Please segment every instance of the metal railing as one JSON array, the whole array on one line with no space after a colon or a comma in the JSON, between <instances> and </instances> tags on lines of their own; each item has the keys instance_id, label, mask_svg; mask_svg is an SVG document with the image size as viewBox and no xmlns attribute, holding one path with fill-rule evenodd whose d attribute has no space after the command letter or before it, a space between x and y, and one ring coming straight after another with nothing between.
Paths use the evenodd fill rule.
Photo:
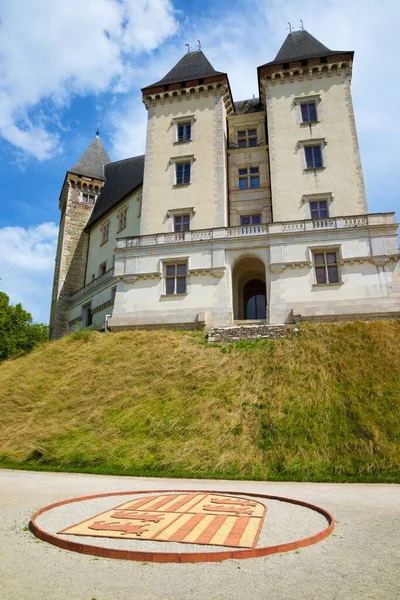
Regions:
<instances>
[{"instance_id":1,"label":"metal railing","mask_svg":"<svg viewBox=\"0 0 400 600\"><path fill-rule=\"evenodd\" d=\"M75 301L89 291L99 286L107 281L113 277L114 268L112 268L107 271L98 277L89 282L89 283L78 290L71 295L71 301Z\"/></svg>"}]
</instances>

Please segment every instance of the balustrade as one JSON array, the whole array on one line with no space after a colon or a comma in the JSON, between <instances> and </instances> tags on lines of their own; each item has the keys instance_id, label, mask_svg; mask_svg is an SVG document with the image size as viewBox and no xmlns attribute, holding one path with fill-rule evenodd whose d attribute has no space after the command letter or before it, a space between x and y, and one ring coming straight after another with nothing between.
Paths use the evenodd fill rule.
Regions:
<instances>
[{"instance_id":1,"label":"balustrade","mask_svg":"<svg viewBox=\"0 0 400 600\"><path fill-rule=\"evenodd\" d=\"M117 240L117 249L168 244L177 244L185 242L192 242L216 239L229 239L239 237L249 237L261 235L288 234L319 230L363 227L373 225L384 225L395 224L394 213L378 213L369 215L359 215L344 217L335 217L323 219L276 222L266 224L243 226L227 227L183 232L165 233L129 238L121 238Z\"/></svg>"}]
</instances>

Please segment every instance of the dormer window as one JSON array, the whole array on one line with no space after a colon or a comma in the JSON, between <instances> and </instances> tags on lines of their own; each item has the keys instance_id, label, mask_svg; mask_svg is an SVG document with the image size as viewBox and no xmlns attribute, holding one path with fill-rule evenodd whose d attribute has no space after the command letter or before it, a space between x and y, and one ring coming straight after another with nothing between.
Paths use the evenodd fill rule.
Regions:
<instances>
[{"instance_id":1,"label":"dormer window","mask_svg":"<svg viewBox=\"0 0 400 600\"><path fill-rule=\"evenodd\" d=\"M82 191L81 198L81 202L86 203L84 204L94 205L96 200L96 195L91 193L83 192Z\"/></svg>"}]
</instances>

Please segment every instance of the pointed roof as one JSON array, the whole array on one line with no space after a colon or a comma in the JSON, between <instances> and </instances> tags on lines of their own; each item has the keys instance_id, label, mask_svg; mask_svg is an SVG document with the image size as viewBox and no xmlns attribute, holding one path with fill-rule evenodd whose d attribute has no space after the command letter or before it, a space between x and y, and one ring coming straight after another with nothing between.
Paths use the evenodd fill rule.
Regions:
<instances>
[{"instance_id":1,"label":"pointed roof","mask_svg":"<svg viewBox=\"0 0 400 600\"><path fill-rule=\"evenodd\" d=\"M289 33L277 54L274 60L261 66L269 66L277 64L293 62L313 58L326 57L331 55L346 54L351 51L333 51L320 42L313 36L305 30L300 30Z\"/></svg>"},{"instance_id":2,"label":"pointed roof","mask_svg":"<svg viewBox=\"0 0 400 600\"><path fill-rule=\"evenodd\" d=\"M104 170L105 165L111 162L109 157L98 135L97 135L86 150L75 164L69 171L71 173L103 180L105 179Z\"/></svg>"},{"instance_id":3,"label":"pointed roof","mask_svg":"<svg viewBox=\"0 0 400 600\"><path fill-rule=\"evenodd\" d=\"M141 155L106 164L104 169L105 175L105 183L98 197L86 227L88 229L129 195L141 186L143 182L145 155Z\"/></svg>"},{"instance_id":4,"label":"pointed roof","mask_svg":"<svg viewBox=\"0 0 400 600\"><path fill-rule=\"evenodd\" d=\"M186 53L170 71L160 80L142 89L145 89L175 83L179 83L193 80L201 78L212 77L218 75L224 75L226 74L215 70L209 61L201 50Z\"/></svg>"}]
</instances>

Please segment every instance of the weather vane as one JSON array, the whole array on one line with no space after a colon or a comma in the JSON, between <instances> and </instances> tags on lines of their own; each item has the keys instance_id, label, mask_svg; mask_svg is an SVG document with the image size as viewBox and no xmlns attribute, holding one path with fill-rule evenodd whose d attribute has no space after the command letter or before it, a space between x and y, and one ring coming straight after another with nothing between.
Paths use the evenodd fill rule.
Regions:
<instances>
[{"instance_id":1,"label":"weather vane","mask_svg":"<svg viewBox=\"0 0 400 600\"><path fill-rule=\"evenodd\" d=\"M187 48L187 52L190 53L191 49L190 45L188 44L190 43L186 43L185 45Z\"/></svg>"},{"instance_id":2,"label":"weather vane","mask_svg":"<svg viewBox=\"0 0 400 600\"><path fill-rule=\"evenodd\" d=\"M304 29L303 23L302 19L300 19L301 27L302 32Z\"/></svg>"},{"instance_id":3,"label":"weather vane","mask_svg":"<svg viewBox=\"0 0 400 600\"><path fill-rule=\"evenodd\" d=\"M98 118L98 122L96 132L96 133L97 138L100 134L100 115Z\"/></svg>"},{"instance_id":4,"label":"weather vane","mask_svg":"<svg viewBox=\"0 0 400 600\"><path fill-rule=\"evenodd\" d=\"M289 27L288 28L291 34L293 28L292 27L291 23L289 21L288 23Z\"/></svg>"},{"instance_id":5,"label":"weather vane","mask_svg":"<svg viewBox=\"0 0 400 600\"><path fill-rule=\"evenodd\" d=\"M198 39L197 38L198 46L198 50L201 50L202 49L202 45L200 40Z\"/></svg>"}]
</instances>

